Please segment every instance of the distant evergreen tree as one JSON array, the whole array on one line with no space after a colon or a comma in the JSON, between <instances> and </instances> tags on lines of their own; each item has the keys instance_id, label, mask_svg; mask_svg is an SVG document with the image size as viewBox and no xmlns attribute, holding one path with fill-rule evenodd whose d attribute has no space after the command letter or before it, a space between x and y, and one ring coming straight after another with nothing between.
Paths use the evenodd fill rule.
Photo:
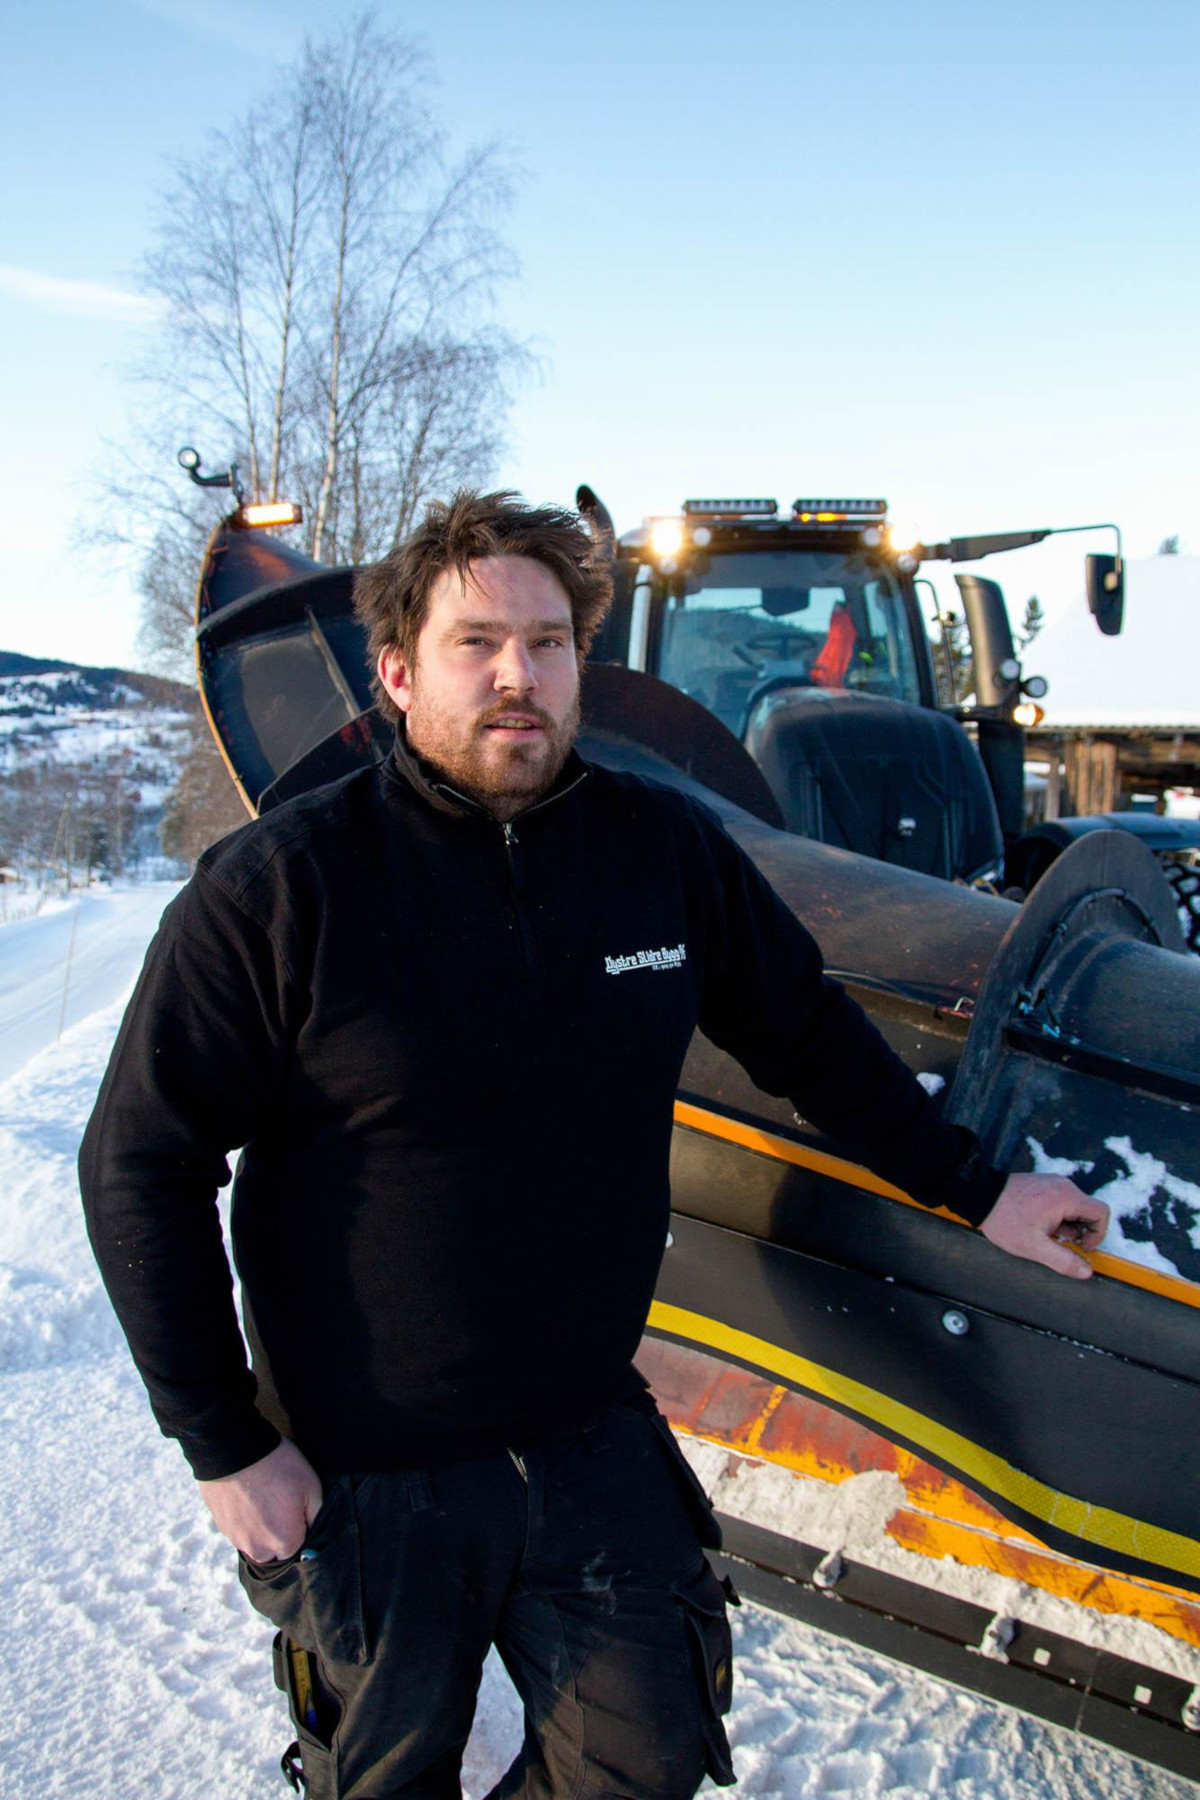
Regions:
<instances>
[{"instance_id":1,"label":"distant evergreen tree","mask_svg":"<svg viewBox=\"0 0 1200 1800\"><path fill-rule=\"evenodd\" d=\"M954 611L947 611L939 615L941 634L940 653L935 656L936 672L942 705L961 703L973 688L973 663L969 634L964 617Z\"/></svg>"},{"instance_id":2,"label":"distant evergreen tree","mask_svg":"<svg viewBox=\"0 0 1200 1800\"><path fill-rule=\"evenodd\" d=\"M1030 596L1026 603L1023 620L1017 635L1018 649L1023 653L1039 634L1045 623L1045 613L1037 594Z\"/></svg>"},{"instance_id":3,"label":"distant evergreen tree","mask_svg":"<svg viewBox=\"0 0 1200 1800\"><path fill-rule=\"evenodd\" d=\"M1157 555L1168 556L1180 554L1180 534L1174 534L1163 539L1158 547Z\"/></svg>"},{"instance_id":4,"label":"distant evergreen tree","mask_svg":"<svg viewBox=\"0 0 1200 1800\"><path fill-rule=\"evenodd\" d=\"M103 817L93 816L87 822L87 833L85 855L87 873L108 876L115 872L113 850L108 823Z\"/></svg>"}]
</instances>

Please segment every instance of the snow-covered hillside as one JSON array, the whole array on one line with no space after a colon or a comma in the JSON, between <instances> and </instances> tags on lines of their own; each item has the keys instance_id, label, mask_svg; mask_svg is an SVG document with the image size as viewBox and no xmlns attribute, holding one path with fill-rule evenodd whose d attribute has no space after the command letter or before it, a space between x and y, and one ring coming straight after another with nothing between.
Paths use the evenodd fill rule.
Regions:
<instances>
[{"instance_id":1,"label":"snow-covered hillside","mask_svg":"<svg viewBox=\"0 0 1200 1800\"><path fill-rule=\"evenodd\" d=\"M68 989L67 1029L56 1043L58 986L72 908L0 930L0 1168L0 1600L3 1610L4 1707L0 1708L0 1792L6 1800L263 1800L286 1794L277 1763L290 1731L270 1673L270 1627L246 1606L228 1548L209 1524L179 1450L159 1437L87 1249L75 1179L75 1153L146 938L170 889L119 888L75 915L75 985ZM811 1800L830 1795L902 1800L937 1794L975 1800L1195 1800L1192 1784L746 1604L734 1617L739 1669L729 1735L744 1800ZM483 1796L520 1742L519 1708L498 1664L490 1663L464 1777L469 1796Z\"/></svg>"},{"instance_id":2,"label":"snow-covered hillside","mask_svg":"<svg viewBox=\"0 0 1200 1800\"><path fill-rule=\"evenodd\" d=\"M153 868L159 855L158 833L165 801L175 782L194 729L195 698L182 684L115 669L94 669L0 652L0 859L31 875L40 866L90 868L118 874Z\"/></svg>"}]
</instances>

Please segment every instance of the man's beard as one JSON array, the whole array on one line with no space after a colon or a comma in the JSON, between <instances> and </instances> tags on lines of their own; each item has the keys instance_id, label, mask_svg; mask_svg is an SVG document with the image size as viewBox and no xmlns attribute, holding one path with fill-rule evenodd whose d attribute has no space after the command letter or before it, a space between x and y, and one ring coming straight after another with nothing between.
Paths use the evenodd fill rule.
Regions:
<instances>
[{"instance_id":1,"label":"man's beard","mask_svg":"<svg viewBox=\"0 0 1200 1800\"><path fill-rule=\"evenodd\" d=\"M536 802L552 788L571 749L580 724L580 701L578 691L566 716L559 721L531 700L496 702L468 723L422 696L419 680L414 679L412 698L405 723L408 745L457 791L478 802L500 819L510 819ZM520 731L507 732L501 742L489 723L505 716L529 717L543 728L525 742Z\"/></svg>"}]
</instances>

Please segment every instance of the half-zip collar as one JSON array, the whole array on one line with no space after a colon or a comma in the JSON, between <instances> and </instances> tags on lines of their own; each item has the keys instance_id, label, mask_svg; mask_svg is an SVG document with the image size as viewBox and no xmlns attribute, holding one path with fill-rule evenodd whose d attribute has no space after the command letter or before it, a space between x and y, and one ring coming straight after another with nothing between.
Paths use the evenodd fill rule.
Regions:
<instances>
[{"instance_id":1,"label":"half-zip collar","mask_svg":"<svg viewBox=\"0 0 1200 1800\"><path fill-rule=\"evenodd\" d=\"M411 788L428 804L443 814L463 818L477 818L504 828L505 842L511 842L512 833L509 829L570 793L584 781L590 772L589 767L574 749L570 751L550 790L507 822L500 821L481 803L457 790L417 754L408 743L403 721L397 724L392 752L381 766L384 779L394 784L401 782Z\"/></svg>"},{"instance_id":2,"label":"half-zip collar","mask_svg":"<svg viewBox=\"0 0 1200 1800\"><path fill-rule=\"evenodd\" d=\"M393 752L381 766L385 781L412 789L432 809L449 818L494 830L502 846L507 898L524 976L533 980L546 974L526 891L524 862L517 828L536 813L544 811L581 786L591 770L572 748L550 791L508 821L500 820L478 801L456 789L410 748L402 722L397 728Z\"/></svg>"}]
</instances>

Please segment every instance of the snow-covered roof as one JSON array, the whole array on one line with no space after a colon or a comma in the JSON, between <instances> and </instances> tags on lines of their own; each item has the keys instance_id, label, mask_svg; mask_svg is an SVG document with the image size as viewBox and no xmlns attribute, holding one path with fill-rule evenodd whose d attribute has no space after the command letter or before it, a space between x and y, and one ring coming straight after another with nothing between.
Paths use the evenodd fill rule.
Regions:
<instances>
[{"instance_id":1,"label":"snow-covered roof","mask_svg":"<svg viewBox=\"0 0 1200 1800\"><path fill-rule=\"evenodd\" d=\"M1158 556L1126 562L1125 621L1119 637L1102 636L1082 595L1049 622L1022 657L1026 675L1043 674L1051 685L1043 704L1046 726L1101 726L1200 727L1200 555Z\"/></svg>"}]
</instances>

